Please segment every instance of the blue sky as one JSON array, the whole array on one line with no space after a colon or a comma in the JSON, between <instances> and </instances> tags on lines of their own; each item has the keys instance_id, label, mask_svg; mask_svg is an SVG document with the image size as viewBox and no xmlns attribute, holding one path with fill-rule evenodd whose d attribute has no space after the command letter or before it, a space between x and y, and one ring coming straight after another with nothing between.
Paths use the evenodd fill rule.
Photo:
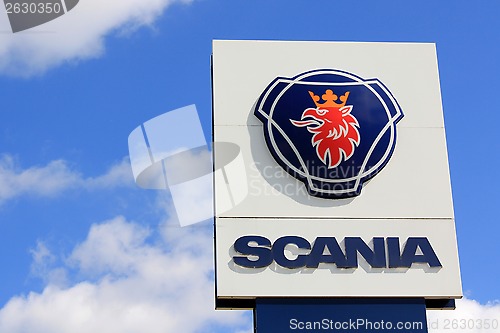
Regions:
<instances>
[{"instance_id":1,"label":"blue sky","mask_svg":"<svg viewBox=\"0 0 500 333\"><path fill-rule=\"evenodd\" d=\"M165 333L191 324L184 332L246 332L251 328L249 313L216 313L212 311L210 256L211 223L180 230L172 220L168 194L142 190L134 186L128 162L127 137L132 130L143 122L167 111L191 104L196 104L208 140L211 135L210 55L212 39L261 39L351 41L434 42L437 47L464 294L469 299L484 304L465 303L462 315L499 316L498 266L493 263L500 250L497 210L500 177L495 176L500 159L500 113L491 96L497 97L500 51L500 3L493 1L290 1L194 0L190 1L156 0L108 0L105 5L96 0L81 0L80 4L68 14L50 23L19 34L9 34L6 14L0 12L0 265L0 332L14 333L30 327L30 332L73 332L71 323L85 323L85 318L70 320L64 325L42 311L51 298L63 312L66 297L73 293L102 304L102 313L114 314L106 304L138 304L136 299L119 296L125 289L120 283L158 282L160 278L172 287L189 289L178 275L182 273L194 279L192 290L184 302L183 316L172 315L177 295L161 284L155 292L144 290L140 303L180 322L159 324ZM148 261L172 264L170 272L159 271L152 275L139 263ZM129 332L148 320L138 315ZM179 250L198 241L184 256ZM102 318L102 326L93 326L94 331L107 326ZM195 308L201 302L207 302L207 307ZM182 266L178 273L173 273L176 264ZM165 299L157 299L160 292L165 292ZM116 248L105 248L106 240ZM41 320L42 326L28 326Z\"/></svg>"}]
</instances>

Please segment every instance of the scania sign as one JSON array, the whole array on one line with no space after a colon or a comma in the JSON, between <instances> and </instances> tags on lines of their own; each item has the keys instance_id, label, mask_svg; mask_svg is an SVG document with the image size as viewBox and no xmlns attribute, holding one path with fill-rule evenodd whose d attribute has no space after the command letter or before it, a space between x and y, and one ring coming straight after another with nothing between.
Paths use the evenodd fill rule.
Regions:
<instances>
[{"instance_id":1,"label":"scania sign","mask_svg":"<svg viewBox=\"0 0 500 333\"><path fill-rule=\"evenodd\" d=\"M311 195L326 198L345 198L359 195L364 183L375 176L387 163L391 157L397 141L396 124L403 118L403 114L395 98L381 81L375 78L367 80L342 70L322 69L305 72L292 78L277 77L262 93L257 103L255 114L262 122L267 145L275 160L289 173L303 182Z\"/></svg>"},{"instance_id":2,"label":"scania sign","mask_svg":"<svg viewBox=\"0 0 500 333\"><path fill-rule=\"evenodd\" d=\"M253 236L243 236L237 239L234 244L234 249L237 253L232 259L236 265L247 268L262 268L271 265L274 261L282 267L291 269L304 268L317 268L321 263L328 264L334 264L339 268L358 268L358 254L373 268L409 268L418 263L425 264L429 267L442 267L441 263L427 238L423 237L409 237L400 251L400 237L375 237L371 240L372 248L361 237L345 237L341 243L345 245L344 251L335 237L317 237L312 244L305 238L298 236L284 236L279 238L272 244L267 237L251 235ZM292 244L298 250L308 250L303 254L298 254L293 258L286 257L285 248Z\"/></svg>"},{"instance_id":3,"label":"scania sign","mask_svg":"<svg viewBox=\"0 0 500 333\"><path fill-rule=\"evenodd\" d=\"M262 41L214 41L212 60L213 108L214 213L215 219L216 304L218 308L248 308L248 302L271 298L423 298L434 301L460 298L462 294L452 197L435 45L428 43L373 43ZM239 161L231 164L231 151L216 146L222 141L238 146Z\"/></svg>"}]
</instances>

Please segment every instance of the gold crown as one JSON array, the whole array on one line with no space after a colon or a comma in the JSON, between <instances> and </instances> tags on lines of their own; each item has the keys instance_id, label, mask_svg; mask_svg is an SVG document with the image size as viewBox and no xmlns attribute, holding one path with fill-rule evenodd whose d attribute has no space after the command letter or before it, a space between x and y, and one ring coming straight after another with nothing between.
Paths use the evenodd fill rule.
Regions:
<instances>
[{"instance_id":1,"label":"gold crown","mask_svg":"<svg viewBox=\"0 0 500 333\"><path fill-rule=\"evenodd\" d=\"M324 92L326 93L321 96L321 97L325 102L321 104L322 103L317 103L320 101L320 97L314 94L313 92L309 91L309 93L314 102L318 108L323 107L331 107L340 108L344 106L345 106L348 97L350 93L351 92L347 92L343 95L339 97L330 89L329 89ZM339 101L339 99L341 103L337 103L336 101Z\"/></svg>"}]
</instances>

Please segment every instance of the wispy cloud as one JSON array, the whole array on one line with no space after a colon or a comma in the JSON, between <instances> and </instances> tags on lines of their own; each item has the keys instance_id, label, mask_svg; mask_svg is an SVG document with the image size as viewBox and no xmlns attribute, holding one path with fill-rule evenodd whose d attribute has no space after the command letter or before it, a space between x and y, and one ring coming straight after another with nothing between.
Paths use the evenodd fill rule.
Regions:
<instances>
[{"instance_id":1,"label":"wispy cloud","mask_svg":"<svg viewBox=\"0 0 500 333\"><path fill-rule=\"evenodd\" d=\"M14 158L8 155L4 155L0 160L0 202L25 194L41 196L52 196L81 183L82 179L80 174L70 169L65 161L60 160L53 161L44 166L37 166L24 169L19 168Z\"/></svg>"},{"instance_id":2,"label":"wispy cloud","mask_svg":"<svg viewBox=\"0 0 500 333\"><path fill-rule=\"evenodd\" d=\"M43 197L51 197L56 196L70 189L81 188L89 190L112 188L122 186L133 186L133 179L128 159L126 158L112 166L105 174L95 177L85 177L78 171L70 167L66 161L62 160L56 160L42 166L34 166L27 168L21 168L15 158L10 155L4 155L0 157L0 205L11 199L25 195Z\"/></svg>"},{"instance_id":3,"label":"wispy cloud","mask_svg":"<svg viewBox=\"0 0 500 333\"><path fill-rule=\"evenodd\" d=\"M493 301L487 304L481 304L475 300L467 299L463 299L456 302L456 310L452 311L427 311L429 327L428 328L430 333L438 333L453 332L460 333L497 332L500 328L500 301Z\"/></svg>"},{"instance_id":4,"label":"wispy cloud","mask_svg":"<svg viewBox=\"0 0 500 333\"><path fill-rule=\"evenodd\" d=\"M126 186L135 186L129 160L127 156L120 161L114 164L103 174L96 177L92 177L86 178L83 181L87 189L99 189L119 187Z\"/></svg>"},{"instance_id":5,"label":"wispy cloud","mask_svg":"<svg viewBox=\"0 0 500 333\"><path fill-rule=\"evenodd\" d=\"M28 76L41 73L51 68L66 62L74 62L97 57L103 54L105 49L105 38L113 33L127 34L141 27L153 24L156 18L161 15L168 6L175 2L188 3L192 0L86 0L80 2L73 10L58 18L41 26L17 34L7 33L11 29L5 12L0 14L0 42L0 73L13 75Z\"/></svg>"},{"instance_id":6,"label":"wispy cloud","mask_svg":"<svg viewBox=\"0 0 500 333\"><path fill-rule=\"evenodd\" d=\"M214 311L214 291L212 274L213 264L211 228L177 228L172 225L169 229L170 237L179 241L168 244L164 241L147 242L153 231L120 217L92 226L85 241L77 246L66 261L66 266L53 269L75 269L87 282L73 283L66 287L50 281L42 292L12 298L0 311L0 332L65 333L69 332L82 333L106 332L111 333L156 333L176 332L191 333L203 331L214 331L215 327L230 327L237 331L250 326L250 317L239 311ZM47 258L51 257L43 248L41 256Z\"/></svg>"}]
</instances>

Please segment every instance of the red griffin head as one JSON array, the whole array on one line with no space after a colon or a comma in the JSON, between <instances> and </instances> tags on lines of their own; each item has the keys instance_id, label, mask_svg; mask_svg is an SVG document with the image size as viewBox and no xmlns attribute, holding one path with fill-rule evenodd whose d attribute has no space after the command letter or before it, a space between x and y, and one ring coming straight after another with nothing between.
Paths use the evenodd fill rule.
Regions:
<instances>
[{"instance_id":1,"label":"red griffin head","mask_svg":"<svg viewBox=\"0 0 500 333\"><path fill-rule=\"evenodd\" d=\"M300 121L290 119L293 125L300 127L306 127L309 132L314 134L311 141L313 147L316 147L317 155L328 168L333 168L339 165L342 161L342 159L347 160L354 154L354 150L360 144L360 136L358 131L359 125L358 121L351 113L353 105L345 105L350 91L339 97L329 88L322 96L324 103L319 103L320 97L309 91L311 97L316 105L316 108L309 108L304 111Z\"/></svg>"}]
</instances>

